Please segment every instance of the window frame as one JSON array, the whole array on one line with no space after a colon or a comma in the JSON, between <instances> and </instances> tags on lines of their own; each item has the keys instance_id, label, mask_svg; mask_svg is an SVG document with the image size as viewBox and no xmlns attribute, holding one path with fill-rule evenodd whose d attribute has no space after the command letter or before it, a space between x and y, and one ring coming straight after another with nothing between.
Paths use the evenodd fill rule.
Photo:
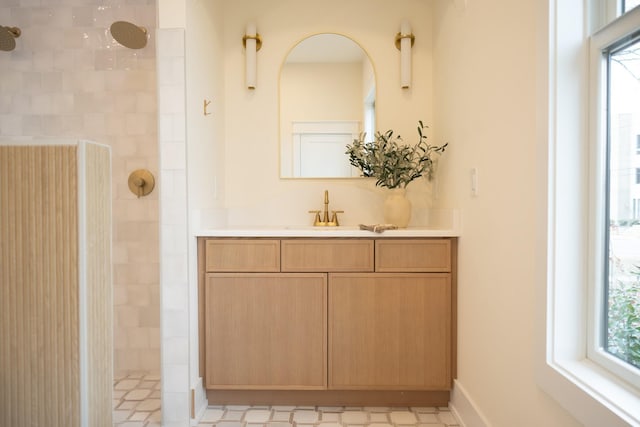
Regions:
<instances>
[{"instance_id":1,"label":"window frame","mask_svg":"<svg viewBox=\"0 0 640 427\"><path fill-rule=\"evenodd\" d=\"M549 90L539 99L540 123L540 137L549 142L544 153L545 191L539 196L543 212L540 224L547 236L540 246L540 280L547 284L538 289L539 312L536 380L542 389L585 426L602 427L640 426L640 396L637 391L588 357L587 350L592 335L594 318L588 312L596 300L592 278L601 273L592 261L596 255L593 243L599 237L593 233L599 211L593 209L597 198L591 194L597 183L594 171L602 171L603 164L593 140L603 130L600 123L592 119L600 115L602 92L594 93L593 88L601 89L591 69L593 43L589 43L589 28L599 11L610 10L611 0L592 2L588 0L547 0L545 13L547 62L540 83ZM640 11L632 11L600 31L607 31L633 15L633 20L638 19Z\"/></svg>"},{"instance_id":2,"label":"window frame","mask_svg":"<svg viewBox=\"0 0 640 427\"><path fill-rule=\"evenodd\" d=\"M608 233L605 225L608 220L609 136L610 132L608 112L610 99L609 94L609 57L611 53L620 50L621 46L631 40L637 41L640 34L640 8L635 8L615 20L593 34L590 40L590 111L591 125L589 141L591 161L589 169L590 182L589 191L591 202L589 208L589 238L590 257L588 324L587 357L625 382L630 383L631 389L640 395L640 372L626 363L604 350L607 323L605 305L608 269L605 262L608 257Z\"/></svg>"}]
</instances>

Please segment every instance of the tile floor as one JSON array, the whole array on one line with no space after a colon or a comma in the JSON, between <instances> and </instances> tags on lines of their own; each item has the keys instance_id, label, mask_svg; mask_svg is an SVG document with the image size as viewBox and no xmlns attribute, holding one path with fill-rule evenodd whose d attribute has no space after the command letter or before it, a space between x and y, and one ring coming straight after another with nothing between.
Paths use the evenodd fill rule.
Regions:
<instances>
[{"instance_id":1,"label":"tile floor","mask_svg":"<svg viewBox=\"0 0 640 427\"><path fill-rule=\"evenodd\" d=\"M376 407L344 407L244 406L209 406L197 427L339 427L343 426L372 427L412 426L421 427L458 427L459 423L448 408L422 407L402 407L398 408Z\"/></svg>"},{"instance_id":2,"label":"tile floor","mask_svg":"<svg viewBox=\"0 0 640 427\"><path fill-rule=\"evenodd\" d=\"M113 423L114 427L161 427L161 384L159 374L141 373L134 373L132 374L116 376L114 380L113 403Z\"/></svg>"},{"instance_id":3,"label":"tile floor","mask_svg":"<svg viewBox=\"0 0 640 427\"><path fill-rule=\"evenodd\" d=\"M208 406L197 427L340 427L344 426L365 427L393 427L397 426L434 427L457 427L461 425L448 408L426 407L353 407L277 406L248 406L229 405L225 406ZM137 373L118 376L114 379L113 414L114 427L161 427L160 377L156 374Z\"/></svg>"}]
</instances>

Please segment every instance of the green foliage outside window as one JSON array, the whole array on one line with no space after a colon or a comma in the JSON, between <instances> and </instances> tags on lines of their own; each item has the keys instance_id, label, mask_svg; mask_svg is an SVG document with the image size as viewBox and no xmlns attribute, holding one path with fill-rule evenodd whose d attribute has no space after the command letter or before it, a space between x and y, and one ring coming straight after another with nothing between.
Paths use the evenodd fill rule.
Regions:
<instances>
[{"instance_id":1,"label":"green foliage outside window","mask_svg":"<svg viewBox=\"0 0 640 427\"><path fill-rule=\"evenodd\" d=\"M633 271L629 272L632 280L611 280L609 285L608 324L608 334L607 349L611 354L640 369L640 266L635 265Z\"/></svg>"}]
</instances>

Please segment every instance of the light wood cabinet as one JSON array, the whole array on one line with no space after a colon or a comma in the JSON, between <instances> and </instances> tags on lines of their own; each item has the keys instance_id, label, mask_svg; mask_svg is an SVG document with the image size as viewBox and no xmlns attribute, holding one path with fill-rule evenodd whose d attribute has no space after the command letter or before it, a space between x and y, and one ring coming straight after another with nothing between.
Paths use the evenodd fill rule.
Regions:
<instances>
[{"instance_id":1,"label":"light wood cabinet","mask_svg":"<svg viewBox=\"0 0 640 427\"><path fill-rule=\"evenodd\" d=\"M282 249L282 272L289 272L311 271L318 272L347 271L374 271L374 240L342 239L337 240L325 239L289 239L281 241Z\"/></svg>"},{"instance_id":2,"label":"light wood cabinet","mask_svg":"<svg viewBox=\"0 0 640 427\"><path fill-rule=\"evenodd\" d=\"M208 273L206 281L206 361L207 369L206 388L231 389L321 389L326 387L326 275L317 273L299 274L248 273L241 274Z\"/></svg>"},{"instance_id":3,"label":"light wood cabinet","mask_svg":"<svg viewBox=\"0 0 640 427\"><path fill-rule=\"evenodd\" d=\"M428 390L449 389L451 380L450 348L451 338L451 308L450 275L446 273L429 274L385 273L361 274L351 273L347 274L331 273L329 279L329 387L333 389Z\"/></svg>"},{"instance_id":4,"label":"light wood cabinet","mask_svg":"<svg viewBox=\"0 0 640 427\"><path fill-rule=\"evenodd\" d=\"M455 374L456 238L386 238L200 238L201 369L207 388L217 403L243 402L317 404L446 404ZM288 390L300 390L299 394L282 394ZM268 394L230 394L261 391Z\"/></svg>"}]
</instances>

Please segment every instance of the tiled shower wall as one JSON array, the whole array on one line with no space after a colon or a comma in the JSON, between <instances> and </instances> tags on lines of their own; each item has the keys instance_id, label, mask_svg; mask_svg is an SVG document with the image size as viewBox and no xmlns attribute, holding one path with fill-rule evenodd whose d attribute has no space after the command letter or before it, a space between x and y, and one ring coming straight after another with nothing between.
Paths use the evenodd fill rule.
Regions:
<instances>
[{"instance_id":1,"label":"tiled shower wall","mask_svg":"<svg viewBox=\"0 0 640 427\"><path fill-rule=\"evenodd\" d=\"M146 167L157 177L158 167L156 72L155 42L156 0L1 0L0 5L0 25L20 28L23 34L16 40L17 48L10 52L0 52L0 136L29 136L90 139L112 147L114 298L114 315L115 373L144 370L160 372L160 355L158 190L139 200L129 191L127 182L130 171ZM109 33L109 26L116 20L125 20L147 28L150 34L148 45L140 50L128 49L116 43Z\"/></svg>"}]
</instances>

